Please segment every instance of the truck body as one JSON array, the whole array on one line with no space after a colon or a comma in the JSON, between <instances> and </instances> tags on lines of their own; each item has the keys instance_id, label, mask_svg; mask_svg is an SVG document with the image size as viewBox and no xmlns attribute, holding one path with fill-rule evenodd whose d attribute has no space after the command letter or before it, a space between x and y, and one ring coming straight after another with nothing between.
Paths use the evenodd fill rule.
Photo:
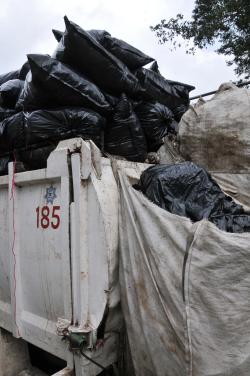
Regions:
<instances>
[{"instance_id":1,"label":"truck body","mask_svg":"<svg viewBox=\"0 0 250 376\"><path fill-rule=\"evenodd\" d=\"M118 361L119 338L122 324L118 278L118 190L111 159L102 157L100 150L91 141L85 142L81 139L73 139L62 141L49 157L46 169L17 173L15 163L9 164L9 174L0 178L0 327L19 338L65 361L67 365L65 374L74 374L78 376L96 375L102 372L100 368L80 354L79 347L85 354L105 367ZM138 168L139 164L125 161L115 161L131 168Z\"/></svg>"}]
</instances>

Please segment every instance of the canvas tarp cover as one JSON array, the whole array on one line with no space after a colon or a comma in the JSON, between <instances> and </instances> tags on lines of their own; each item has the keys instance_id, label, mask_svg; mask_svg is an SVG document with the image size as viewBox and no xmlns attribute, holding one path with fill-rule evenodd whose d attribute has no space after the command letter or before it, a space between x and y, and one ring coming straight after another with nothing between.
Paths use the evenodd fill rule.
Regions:
<instances>
[{"instance_id":1,"label":"canvas tarp cover","mask_svg":"<svg viewBox=\"0 0 250 376\"><path fill-rule=\"evenodd\" d=\"M123 309L135 372L137 376L248 376L250 367L250 338L249 334L250 324L250 233L234 234L221 231L214 225L205 220L192 224L189 219L171 214L150 202L142 193L135 190L132 186L141 174L132 177L130 169L118 169L120 192L120 281Z\"/></svg>"},{"instance_id":2,"label":"canvas tarp cover","mask_svg":"<svg viewBox=\"0 0 250 376\"><path fill-rule=\"evenodd\" d=\"M185 160L189 160L210 171L216 172L233 173L249 172L250 158L250 90L243 88L238 88L231 83L226 83L221 85L216 94L209 101L200 100L184 114L179 124L179 133L180 151Z\"/></svg>"}]
</instances>

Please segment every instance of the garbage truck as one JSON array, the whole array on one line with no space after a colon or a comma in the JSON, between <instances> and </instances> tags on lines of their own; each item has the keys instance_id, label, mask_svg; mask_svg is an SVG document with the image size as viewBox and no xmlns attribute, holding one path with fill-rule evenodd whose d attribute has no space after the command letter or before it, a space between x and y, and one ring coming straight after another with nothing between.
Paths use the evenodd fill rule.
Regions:
<instances>
[{"instance_id":1,"label":"garbage truck","mask_svg":"<svg viewBox=\"0 0 250 376\"><path fill-rule=\"evenodd\" d=\"M123 324L120 305L120 297L118 281L118 190L111 159L102 157L101 152L92 141L87 141L78 138L59 142L57 147L50 155L47 162L47 168L33 171L18 172L18 166L15 162L9 164L9 174L0 177L0 331L0 376L14 376L36 364L30 355L40 350L34 358L43 359L43 351L53 359L51 369L55 370L54 375L90 376L99 374L110 365L117 364ZM140 169L147 165L124 161L115 161L133 169ZM42 371L50 361L45 356Z\"/></svg>"}]
</instances>

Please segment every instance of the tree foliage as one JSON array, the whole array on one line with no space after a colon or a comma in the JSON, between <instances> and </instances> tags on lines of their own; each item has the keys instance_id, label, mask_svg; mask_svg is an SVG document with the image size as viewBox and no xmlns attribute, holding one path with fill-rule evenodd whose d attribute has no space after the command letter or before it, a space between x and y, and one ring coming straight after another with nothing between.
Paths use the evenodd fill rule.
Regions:
<instances>
[{"instance_id":1,"label":"tree foliage","mask_svg":"<svg viewBox=\"0 0 250 376\"><path fill-rule=\"evenodd\" d=\"M195 53L196 48L203 49L210 45L215 47L215 51L228 57L227 62L228 65L235 64L235 73L239 76L246 78L250 78L250 0L196 0L191 19L185 20L183 14L177 14L175 18L170 18L167 22L164 18L159 24L150 27L155 33L161 43L171 42L172 48L182 47L184 41L186 53Z\"/></svg>"}]
</instances>

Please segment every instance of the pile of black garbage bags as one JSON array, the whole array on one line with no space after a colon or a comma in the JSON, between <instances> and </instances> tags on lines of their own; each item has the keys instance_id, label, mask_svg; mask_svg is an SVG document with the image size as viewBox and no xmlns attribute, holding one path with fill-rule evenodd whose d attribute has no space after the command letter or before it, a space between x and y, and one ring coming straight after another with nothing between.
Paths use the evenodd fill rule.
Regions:
<instances>
[{"instance_id":1,"label":"pile of black garbage bags","mask_svg":"<svg viewBox=\"0 0 250 376\"><path fill-rule=\"evenodd\" d=\"M141 162L145 161L148 152L156 152L162 144L162 139L169 134L176 134L178 122L189 106L189 92L195 88L189 85L165 79L160 73L156 62L152 58L125 42L112 37L107 31L101 30L86 31L65 17L65 32L53 30L54 35L58 41L58 45L52 57L48 55L28 54L28 60L21 69L0 76L0 174L7 173L7 163L14 158L22 162L26 168L41 168L46 166L46 160L51 151L55 148L59 140L75 137L93 140L97 146L107 153L124 157L129 160ZM153 63L149 69L143 67L152 61Z\"/></svg>"},{"instance_id":2,"label":"pile of black garbage bags","mask_svg":"<svg viewBox=\"0 0 250 376\"><path fill-rule=\"evenodd\" d=\"M194 222L206 219L213 223L221 230L234 233L250 232L250 216L241 205L237 204L233 199L224 193L216 182L206 170L189 161L171 165L157 165L150 167L143 172L138 183L134 188L143 192L147 197L151 201L160 207L174 214L189 218Z\"/></svg>"}]
</instances>

